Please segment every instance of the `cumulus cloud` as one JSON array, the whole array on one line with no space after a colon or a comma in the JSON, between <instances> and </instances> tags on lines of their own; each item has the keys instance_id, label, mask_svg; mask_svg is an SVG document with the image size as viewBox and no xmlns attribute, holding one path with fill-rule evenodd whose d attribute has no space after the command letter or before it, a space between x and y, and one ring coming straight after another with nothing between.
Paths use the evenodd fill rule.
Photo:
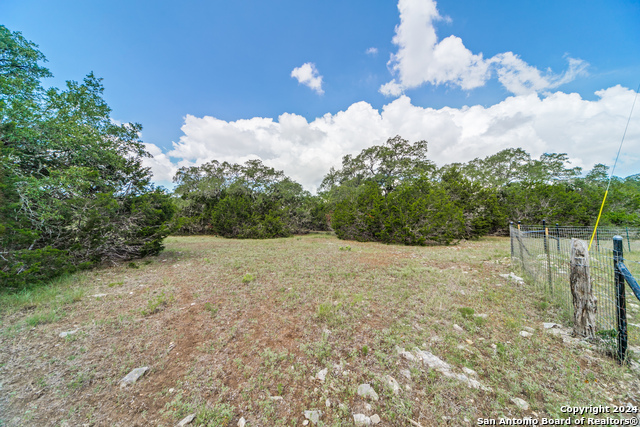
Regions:
<instances>
[{"instance_id":1,"label":"cumulus cloud","mask_svg":"<svg viewBox=\"0 0 640 427\"><path fill-rule=\"evenodd\" d=\"M437 109L414 106L408 96L401 96L378 110L366 102L353 103L347 110L332 114L326 114L310 122L300 115L285 113L275 119L257 117L245 120L227 121L208 116L202 117L186 116L182 130L184 134L168 153L164 153L152 144L146 146L154 156L151 166L157 180L164 178L178 166L198 165L213 160L242 163L249 159L258 158L271 167L281 170L311 191L315 191L330 167L340 167L344 154L357 154L364 148L384 142L387 138L399 135L411 141L424 140L429 141L429 157L440 165L455 162L464 162L489 155L509 147L522 147L534 156L547 152L567 152L573 165L589 169L596 163L612 164L634 97L634 91L619 86L598 91L596 100L585 100L579 94L558 92L543 97L535 93L510 97L495 105ZM637 167L640 156L636 153L640 144L640 120L632 120L625 141L625 147L635 147L624 151L615 173L623 176L640 172Z\"/></svg>"},{"instance_id":2,"label":"cumulus cloud","mask_svg":"<svg viewBox=\"0 0 640 427\"><path fill-rule=\"evenodd\" d=\"M399 0L400 23L396 28L392 41L398 48L397 53L391 55L388 66L395 78L380 87L380 92L388 96L398 96L406 90L428 83L433 85L448 84L469 90L482 86L495 74L505 88L516 95L520 95L552 89L570 81L580 74L584 73L588 64L580 59L568 58L569 69L558 75L549 70L544 73L524 61L517 55L511 52L501 53L485 60L482 53L474 54L466 47L461 39L453 35L439 41L435 30L434 23L441 20L449 20L440 16L435 0Z\"/></svg>"},{"instance_id":3,"label":"cumulus cloud","mask_svg":"<svg viewBox=\"0 0 640 427\"><path fill-rule=\"evenodd\" d=\"M378 51L378 49L374 47L370 47L364 52L367 54L373 56L377 55Z\"/></svg>"},{"instance_id":4,"label":"cumulus cloud","mask_svg":"<svg viewBox=\"0 0 640 427\"><path fill-rule=\"evenodd\" d=\"M316 68L315 64L308 62L299 67L293 69L291 73L291 77L296 78L300 84L307 86L319 94L323 94L324 92L322 88L322 81L323 77L319 74Z\"/></svg>"}]
</instances>

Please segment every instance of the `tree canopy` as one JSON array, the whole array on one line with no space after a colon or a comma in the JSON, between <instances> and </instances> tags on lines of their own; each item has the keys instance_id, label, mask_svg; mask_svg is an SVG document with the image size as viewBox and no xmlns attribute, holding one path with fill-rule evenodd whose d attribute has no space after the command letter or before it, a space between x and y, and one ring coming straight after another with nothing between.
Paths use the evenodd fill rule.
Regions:
<instances>
[{"instance_id":1,"label":"tree canopy","mask_svg":"<svg viewBox=\"0 0 640 427\"><path fill-rule=\"evenodd\" d=\"M64 90L43 88L40 80L51 75L40 63L45 61L44 55L19 33L0 26L0 209L0 277L4 284L25 285L47 279L63 272L90 266L107 260L128 259L156 253L162 249L161 240L169 231L168 224L174 209L167 194L150 185L150 170L142 166L142 158L149 156L139 138L140 124L116 124L110 117L110 109L102 97L103 91L102 81L91 73L81 82L68 81Z\"/></svg>"}]
</instances>

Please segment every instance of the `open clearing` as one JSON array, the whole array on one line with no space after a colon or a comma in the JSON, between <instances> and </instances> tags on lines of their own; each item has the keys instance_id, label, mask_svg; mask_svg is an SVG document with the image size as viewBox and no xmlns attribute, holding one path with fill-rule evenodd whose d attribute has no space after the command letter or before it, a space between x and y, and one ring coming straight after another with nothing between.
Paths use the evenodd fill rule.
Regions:
<instances>
[{"instance_id":1,"label":"open clearing","mask_svg":"<svg viewBox=\"0 0 640 427\"><path fill-rule=\"evenodd\" d=\"M510 282L498 275L510 272L508 238L488 238L446 247L409 247L341 241L325 233L273 240L229 240L213 237L169 237L160 256L77 274L28 293L2 296L0 335L0 426L174 426L188 414L197 414L191 425L236 425L242 416L249 426L302 425L305 411L321 410L318 425L354 425L354 414L381 418L379 425L476 425L476 418L517 417L567 417L560 407L638 403L638 375L578 343L544 331L541 322L567 323L566 315L535 293L529 285ZM450 376L399 353L402 347L416 356L418 347L450 364ZM134 368L149 366L150 370L135 384L122 388L118 382ZM360 384L370 384L380 397L376 400L358 395ZM484 387L476 389L460 378L462 373ZM528 410L518 407L511 399L520 398L529 404ZM387 375L398 381L395 393ZM61 339L60 332L76 331Z\"/></svg>"}]
</instances>

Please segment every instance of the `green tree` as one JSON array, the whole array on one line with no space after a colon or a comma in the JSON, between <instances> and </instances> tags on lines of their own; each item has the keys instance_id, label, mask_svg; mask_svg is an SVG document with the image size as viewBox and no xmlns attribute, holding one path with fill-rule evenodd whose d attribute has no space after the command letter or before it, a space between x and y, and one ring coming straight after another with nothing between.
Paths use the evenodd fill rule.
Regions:
<instances>
[{"instance_id":1,"label":"green tree","mask_svg":"<svg viewBox=\"0 0 640 427\"><path fill-rule=\"evenodd\" d=\"M168 222L174 211L169 195L150 186L150 171L142 166L142 158L149 156L138 136L142 126L136 124L115 125L110 117L110 109L102 98L103 88L100 80L90 73L82 83L68 82L65 90L41 88L40 79L51 74L37 63L45 59L33 43L26 41L21 34L0 27L0 179L0 196L3 202L0 208L0 277L2 284L23 285L45 280L58 274L109 260L122 260L156 253L162 249L161 241L169 232Z\"/></svg>"},{"instance_id":2,"label":"green tree","mask_svg":"<svg viewBox=\"0 0 640 427\"><path fill-rule=\"evenodd\" d=\"M278 171L265 165L259 160L251 160L242 165L213 160L198 167L184 167L178 170L174 178L177 185L174 192L177 197L178 217L181 224L180 232L187 234L210 233L232 238L261 238L284 237L313 230L322 230L328 228L324 219L324 206L320 198L312 196L298 183L285 176L282 171Z\"/></svg>"},{"instance_id":3,"label":"green tree","mask_svg":"<svg viewBox=\"0 0 640 427\"><path fill-rule=\"evenodd\" d=\"M387 140L383 145L367 148L355 157L347 155L342 158L342 169L338 170L332 168L325 177L321 185L321 189L326 191L338 186L345 185L357 186L368 180L375 181L385 194L391 193L401 182L417 178L425 174L435 171L435 166L433 162L427 159L427 141L419 141L412 144L398 136L396 136Z\"/></svg>"}]
</instances>

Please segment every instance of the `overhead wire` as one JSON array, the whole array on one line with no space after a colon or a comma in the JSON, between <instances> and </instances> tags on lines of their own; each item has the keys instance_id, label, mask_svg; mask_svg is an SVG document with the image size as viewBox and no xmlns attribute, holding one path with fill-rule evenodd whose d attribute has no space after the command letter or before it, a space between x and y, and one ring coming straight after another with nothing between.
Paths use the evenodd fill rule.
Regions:
<instances>
[{"instance_id":1,"label":"overhead wire","mask_svg":"<svg viewBox=\"0 0 640 427\"><path fill-rule=\"evenodd\" d=\"M621 151L628 128L640 89L640 83L635 93L634 100L631 109L623 134L616 158L610 174L607 186L599 212L593 232L588 246L589 252L593 242L602 213L608 193L613 176Z\"/></svg>"}]
</instances>

